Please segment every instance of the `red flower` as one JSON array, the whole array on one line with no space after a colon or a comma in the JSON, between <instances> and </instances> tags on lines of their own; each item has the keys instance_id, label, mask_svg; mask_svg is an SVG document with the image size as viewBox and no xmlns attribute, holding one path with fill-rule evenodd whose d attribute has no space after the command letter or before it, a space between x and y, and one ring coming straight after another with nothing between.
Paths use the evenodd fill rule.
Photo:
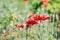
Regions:
<instances>
[{"instance_id":1,"label":"red flower","mask_svg":"<svg viewBox=\"0 0 60 40\"><path fill-rule=\"evenodd\" d=\"M40 0L43 4L46 8L48 5L48 0Z\"/></svg>"},{"instance_id":2,"label":"red flower","mask_svg":"<svg viewBox=\"0 0 60 40\"><path fill-rule=\"evenodd\" d=\"M40 2L46 2L48 0L40 0Z\"/></svg>"},{"instance_id":3,"label":"red flower","mask_svg":"<svg viewBox=\"0 0 60 40\"><path fill-rule=\"evenodd\" d=\"M26 27L29 27L35 24L37 24L37 21L33 20L30 20L30 19L26 21Z\"/></svg>"},{"instance_id":4,"label":"red flower","mask_svg":"<svg viewBox=\"0 0 60 40\"><path fill-rule=\"evenodd\" d=\"M37 21L42 20L46 20L50 18L44 15L42 15L32 14L28 17L31 18L33 20Z\"/></svg>"},{"instance_id":5,"label":"red flower","mask_svg":"<svg viewBox=\"0 0 60 40\"><path fill-rule=\"evenodd\" d=\"M40 17L40 15L34 15L32 18L37 21L39 21Z\"/></svg>"},{"instance_id":6,"label":"red flower","mask_svg":"<svg viewBox=\"0 0 60 40\"><path fill-rule=\"evenodd\" d=\"M46 8L48 6L48 2L43 2L43 4Z\"/></svg>"},{"instance_id":7,"label":"red flower","mask_svg":"<svg viewBox=\"0 0 60 40\"><path fill-rule=\"evenodd\" d=\"M17 27L19 25L17 24L13 25Z\"/></svg>"},{"instance_id":8,"label":"red flower","mask_svg":"<svg viewBox=\"0 0 60 40\"><path fill-rule=\"evenodd\" d=\"M31 14L27 17L30 18L35 15L31 13L29 13Z\"/></svg>"},{"instance_id":9,"label":"red flower","mask_svg":"<svg viewBox=\"0 0 60 40\"><path fill-rule=\"evenodd\" d=\"M24 25L22 24L16 24L14 25L18 28L24 28Z\"/></svg>"},{"instance_id":10,"label":"red flower","mask_svg":"<svg viewBox=\"0 0 60 40\"><path fill-rule=\"evenodd\" d=\"M34 14L30 14L29 18L30 18L37 21L40 19L40 15Z\"/></svg>"},{"instance_id":11,"label":"red flower","mask_svg":"<svg viewBox=\"0 0 60 40\"><path fill-rule=\"evenodd\" d=\"M50 18L44 15L40 15L40 20L46 20Z\"/></svg>"},{"instance_id":12,"label":"red flower","mask_svg":"<svg viewBox=\"0 0 60 40\"><path fill-rule=\"evenodd\" d=\"M28 0L23 0L23 2L28 2Z\"/></svg>"}]
</instances>

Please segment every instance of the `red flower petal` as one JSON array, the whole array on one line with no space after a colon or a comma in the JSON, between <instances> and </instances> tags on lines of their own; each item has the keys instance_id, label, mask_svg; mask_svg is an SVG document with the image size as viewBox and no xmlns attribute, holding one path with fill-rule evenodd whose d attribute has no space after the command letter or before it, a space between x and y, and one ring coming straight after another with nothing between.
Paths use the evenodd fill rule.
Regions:
<instances>
[{"instance_id":1,"label":"red flower petal","mask_svg":"<svg viewBox=\"0 0 60 40\"><path fill-rule=\"evenodd\" d=\"M23 2L28 2L28 0L23 0Z\"/></svg>"},{"instance_id":2,"label":"red flower petal","mask_svg":"<svg viewBox=\"0 0 60 40\"><path fill-rule=\"evenodd\" d=\"M24 28L24 25L23 24L19 24L20 29L21 28Z\"/></svg>"},{"instance_id":3,"label":"red flower petal","mask_svg":"<svg viewBox=\"0 0 60 40\"><path fill-rule=\"evenodd\" d=\"M39 21L40 15L35 14L30 18L37 21Z\"/></svg>"},{"instance_id":4,"label":"red flower petal","mask_svg":"<svg viewBox=\"0 0 60 40\"><path fill-rule=\"evenodd\" d=\"M48 0L40 0L40 2L46 2Z\"/></svg>"},{"instance_id":5,"label":"red flower petal","mask_svg":"<svg viewBox=\"0 0 60 40\"><path fill-rule=\"evenodd\" d=\"M30 14L28 18L30 18L35 15L31 13Z\"/></svg>"},{"instance_id":6,"label":"red flower petal","mask_svg":"<svg viewBox=\"0 0 60 40\"><path fill-rule=\"evenodd\" d=\"M28 28L33 25L31 24L26 24L26 27Z\"/></svg>"},{"instance_id":7,"label":"red flower petal","mask_svg":"<svg viewBox=\"0 0 60 40\"><path fill-rule=\"evenodd\" d=\"M17 27L19 25L17 24L13 25Z\"/></svg>"},{"instance_id":8,"label":"red flower petal","mask_svg":"<svg viewBox=\"0 0 60 40\"><path fill-rule=\"evenodd\" d=\"M43 2L43 4L46 8L48 6L48 2Z\"/></svg>"},{"instance_id":9,"label":"red flower petal","mask_svg":"<svg viewBox=\"0 0 60 40\"><path fill-rule=\"evenodd\" d=\"M49 19L49 15L48 17L44 15L40 15L40 20L45 20Z\"/></svg>"},{"instance_id":10,"label":"red flower petal","mask_svg":"<svg viewBox=\"0 0 60 40\"><path fill-rule=\"evenodd\" d=\"M18 28L24 28L24 25L22 24L16 24L14 25Z\"/></svg>"},{"instance_id":11,"label":"red flower petal","mask_svg":"<svg viewBox=\"0 0 60 40\"><path fill-rule=\"evenodd\" d=\"M29 19L29 20L26 21L26 27L29 27L35 24L37 24L37 21Z\"/></svg>"}]
</instances>

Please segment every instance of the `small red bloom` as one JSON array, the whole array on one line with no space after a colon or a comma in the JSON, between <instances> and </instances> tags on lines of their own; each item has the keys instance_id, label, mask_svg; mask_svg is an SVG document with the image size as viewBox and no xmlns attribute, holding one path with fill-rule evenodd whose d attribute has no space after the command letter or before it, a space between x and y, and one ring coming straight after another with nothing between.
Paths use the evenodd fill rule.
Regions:
<instances>
[{"instance_id":1,"label":"small red bloom","mask_svg":"<svg viewBox=\"0 0 60 40\"><path fill-rule=\"evenodd\" d=\"M37 24L37 21L29 19L29 20L26 21L26 27L29 27L35 24Z\"/></svg>"},{"instance_id":2,"label":"small red bloom","mask_svg":"<svg viewBox=\"0 0 60 40\"><path fill-rule=\"evenodd\" d=\"M17 27L19 25L17 24L13 25Z\"/></svg>"},{"instance_id":3,"label":"small red bloom","mask_svg":"<svg viewBox=\"0 0 60 40\"><path fill-rule=\"evenodd\" d=\"M48 2L43 2L43 4L46 8L48 6Z\"/></svg>"},{"instance_id":4,"label":"small red bloom","mask_svg":"<svg viewBox=\"0 0 60 40\"><path fill-rule=\"evenodd\" d=\"M44 15L43 15L31 14L29 18L31 18L33 20L37 21L42 20L46 20L50 18L48 17Z\"/></svg>"},{"instance_id":5,"label":"small red bloom","mask_svg":"<svg viewBox=\"0 0 60 40\"><path fill-rule=\"evenodd\" d=\"M40 19L40 15L34 14L32 14L28 17L30 18L37 21Z\"/></svg>"},{"instance_id":6,"label":"small red bloom","mask_svg":"<svg viewBox=\"0 0 60 40\"><path fill-rule=\"evenodd\" d=\"M48 5L48 0L40 0L40 3L41 1L46 8Z\"/></svg>"},{"instance_id":7,"label":"small red bloom","mask_svg":"<svg viewBox=\"0 0 60 40\"><path fill-rule=\"evenodd\" d=\"M38 15L34 15L33 18L34 20L39 21L40 16Z\"/></svg>"},{"instance_id":8,"label":"small red bloom","mask_svg":"<svg viewBox=\"0 0 60 40\"><path fill-rule=\"evenodd\" d=\"M48 0L40 0L40 2L46 2Z\"/></svg>"},{"instance_id":9,"label":"small red bloom","mask_svg":"<svg viewBox=\"0 0 60 40\"><path fill-rule=\"evenodd\" d=\"M40 20L46 20L50 18L44 15L40 15Z\"/></svg>"},{"instance_id":10,"label":"small red bloom","mask_svg":"<svg viewBox=\"0 0 60 40\"><path fill-rule=\"evenodd\" d=\"M18 28L24 28L24 25L22 24L16 24L14 25Z\"/></svg>"},{"instance_id":11,"label":"small red bloom","mask_svg":"<svg viewBox=\"0 0 60 40\"><path fill-rule=\"evenodd\" d=\"M23 0L23 2L28 2L28 0Z\"/></svg>"}]
</instances>

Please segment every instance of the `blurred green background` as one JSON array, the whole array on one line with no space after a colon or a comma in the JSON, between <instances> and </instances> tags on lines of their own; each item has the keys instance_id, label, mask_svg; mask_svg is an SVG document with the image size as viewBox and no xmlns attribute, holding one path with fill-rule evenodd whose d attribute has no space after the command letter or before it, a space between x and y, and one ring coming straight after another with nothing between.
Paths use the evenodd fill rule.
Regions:
<instances>
[{"instance_id":1,"label":"blurred green background","mask_svg":"<svg viewBox=\"0 0 60 40\"><path fill-rule=\"evenodd\" d=\"M27 37L25 36L26 33L25 33L25 29L22 29L22 30L19 29L14 26L15 23L19 23L20 24L20 23L25 23L26 20L28 19L28 16L30 13L34 13L34 14L44 14L50 16L50 19L48 24L50 24L48 28L45 28L45 31L46 29L50 29L51 31L54 31L50 33L54 33L52 34L53 35L48 37L49 38L51 37L51 39L48 40L53 40L54 38L56 39L56 38L59 38L60 37L60 19L59 18L60 18L60 0L48 0L48 6L47 7L44 7L44 5L43 4L41 4L40 0L29 0L28 2L24 2L23 0L0 0L0 40L25 40L22 38L24 36L24 38ZM37 27L38 25L33 25L36 26L35 28L33 27L31 28L32 31L33 32L35 29L36 33L37 33L38 30L38 27ZM32 35L37 36L37 35L34 35L35 33L32 33ZM48 21L44 23L46 25ZM44 30L43 26L41 30ZM32 40L37 40L37 38L36 39L32 39ZM38 32L39 34L40 32ZM24 35L23 33L25 33ZM13 38L16 38L16 39ZM56 36L56 35L58 35ZM55 38L55 37L57 37ZM42 39L42 40L44 40ZM53 28L52 27L53 27ZM36 28L37 28L37 29ZM52 29L51 29L52 28ZM48 31L47 31L48 32ZM55 34L56 33L56 34ZM22 36L21 35L22 35ZM21 37L20 37L21 36ZM53 36L54 36L54 37Z\"/></svg>"}]
</instances>

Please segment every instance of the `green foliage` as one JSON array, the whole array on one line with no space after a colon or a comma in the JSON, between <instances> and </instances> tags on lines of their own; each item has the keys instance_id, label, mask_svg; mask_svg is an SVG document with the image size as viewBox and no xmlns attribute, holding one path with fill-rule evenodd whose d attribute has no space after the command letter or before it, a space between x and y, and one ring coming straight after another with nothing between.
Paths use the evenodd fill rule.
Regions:
<instances>
[{"instance_id":1,"label":"green foliage","mask_svg":"<svg viewBox=\"0 0 60 40\"><path fill-rule=\"evenodd\" d=\"M25 23L26 22L26 19L29 19L27 18L30 11L34 12L34 13L38 13L39 10L39 13L43 13L42 11L42 8L44 8L44 13L46 13L46 11L48 11L49 10L51 13L54 13L57 12L58 10L60 10L60 0L49 0L49 4L48 7L44 7L43 4L40 2L40 0L29 0L29 2L25 3L22 0L0 0L0 33L2 35L3 34L3 30L6 29L5 31L9 32L10 37L9 38L7 38L7 40L13 40L12 34L16 35L19 34L18 36L20 35L21 32L20 32L21 30L15 27L14 27L13 23ZM41 34L39 34L41 30L43 31L42 33L44 33L44 31L46 32L47 31L47 27L46 28L43 28L43 26L41 26L40 31L38 30L39 29L39 26L36 25L34 25L34 27L31 28L31 30L34 30L34 31L32 31L32 35L36 36L35 35L38 35L36 34L38 32L39 35L41 35ZM15 19L13 19L13 14L16 14L19 17ZM46 24L47 23L47 21L45 22L45 24L42 22L41 25L47 26L48 24ZM49 40L52 40L54 39L53 36L49 37ZM25 36L26 33L25 32L27 31L25 29L23 29L24 31L22 33L25 33L24 36ZM53 22L53 18L51 18L50 22ZM12 33L15 32L16 34ZM50 24L50 25L53 25L53 24ZM48 27L49 28L49 27L52 28L52 27L50 27L50 26ZM11 22L11 21L13 21ZM40 24L39 25L40 25ZM46 25L45 24L46 24ZM52 30L52 29L51 29ZM43 31L44 30L44 31ZM36 32L35 31L36 31ZM34 32L34 33L33 33ZM48 33L48 32L47 32ZM34 34L35 33L35 34Z\"/></svg>"}]
</instances>

